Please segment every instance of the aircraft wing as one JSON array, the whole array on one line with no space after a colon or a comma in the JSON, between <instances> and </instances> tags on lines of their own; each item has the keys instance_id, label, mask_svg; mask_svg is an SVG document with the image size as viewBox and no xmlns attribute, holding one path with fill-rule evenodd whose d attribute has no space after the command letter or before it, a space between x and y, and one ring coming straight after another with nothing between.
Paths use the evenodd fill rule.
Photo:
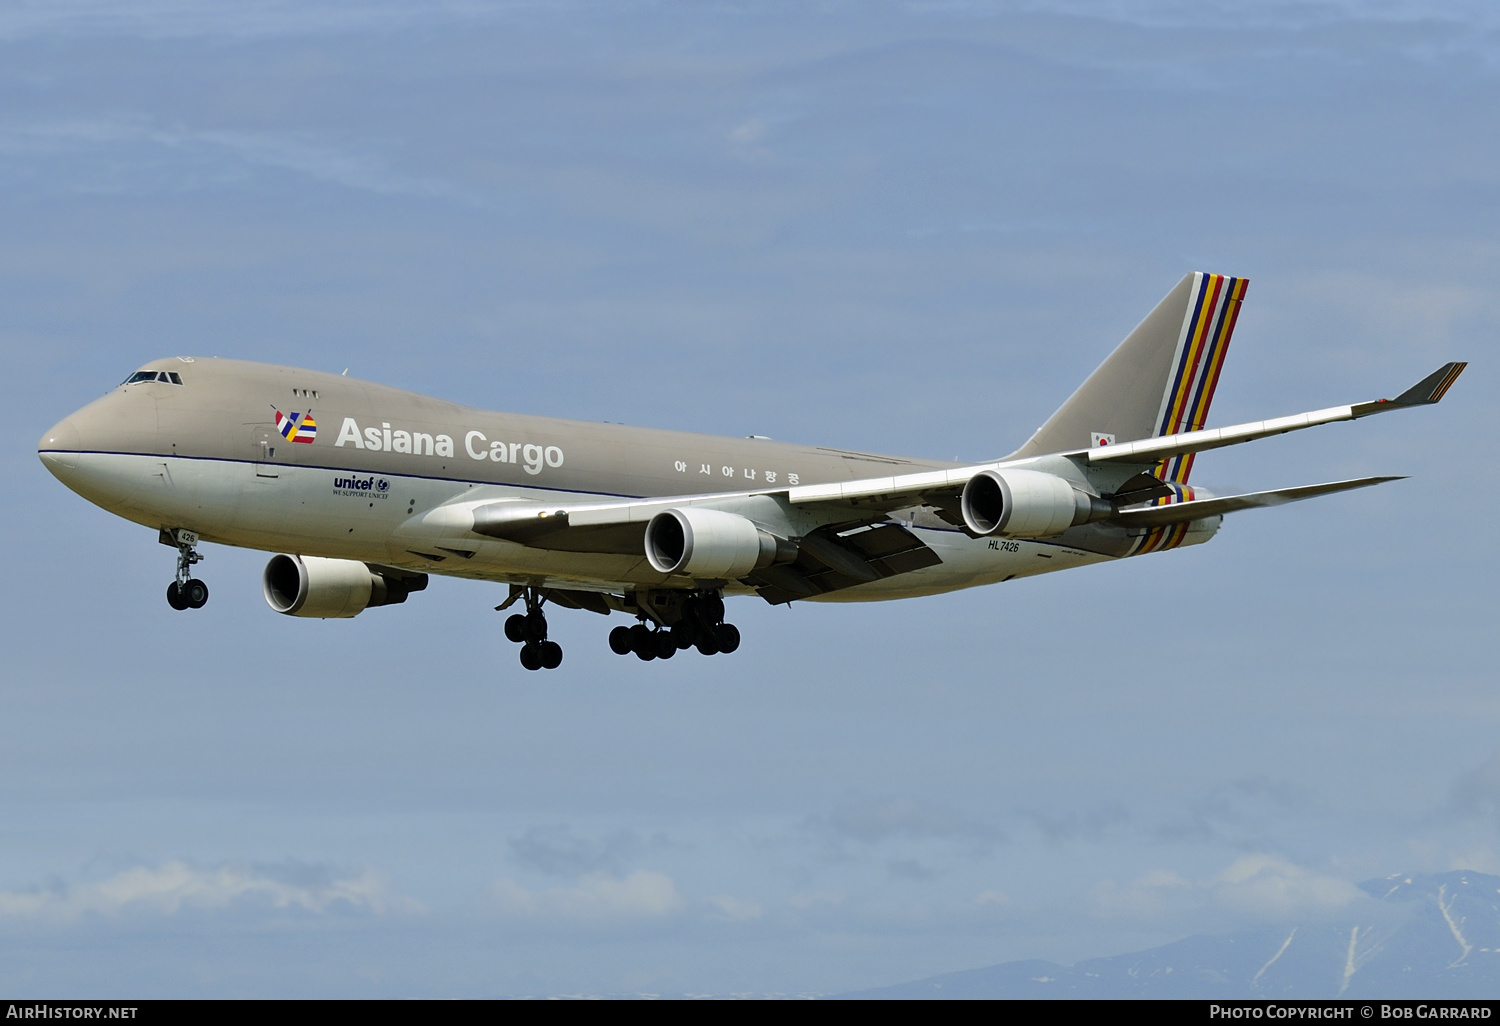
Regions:
<instances>
[{"instance_id":1,"label":"aircraft wing","mask_svg":"<svg viewBox=\"0 0 1500 1026\"><path fill-rule=\"evenodd\" d=\"M1123 510L1108 520L1129 527L1156 528L1246 509L1278 505L1342 491L1366 487L1403 478L1398 476L1379 476L1230 496L1179 502L1166 505Z\"/></svg>"},{"instance_id":2,"label":"aircraft wing","mask_svg":"<svg viewBox=\"0 0 1500 1026\"><path fill-rule=\"evenodd\" d=\"M916 535L897 523L883 522L878 514L848 512L799 535L794 560L753 570L743 578L772 604L810 597L938 564L942 559ZM676 497L672 499L586 504L560 509L527 501L485 502L456 513L455 527L465 528L464 519L471 521L473 532L534 547L562 551L642 555L646 527L651 518L664 510L696 505L723 506L754 501L776 501L765 492Z\"/></svg>"},{"instance_id":3,"label":"aircraft wing","mask_svg":"<svg viewBox=\"0 0 1500 1026\"><path fill-rule=\"evenodd\" d=\"M458 529L539 548L573 552L641 554L647 523L660 512L689 505L749 512L745 505L760 502L814 513L814 528L797 532L798 561L761 568L748 578L780 602L867 582L941 561L911 531L884 520L885 512L923 504L936 508L944 519L962 526L959 497L968 480L982 473L1031 461L1004 460L915 473L754 491L584 503L560 507L517 499L471 504L448 512ZM1136 505L1172 495L1172 490L1148 472L1156 463L1174 456L1237 444L1318 425L1439 402L1467 364L1452 361L1396 397L1222 428L1193 431L1058 454L1092 464L1112 461L1144 468L1104 498L1118 511L1101 519L1141 528L1169 525L1238 510L1280 504L1394 479L1378 477L1154 506Z\"/></svg>"},{"instance_id":4,"label":"aircraft wing","mask_svg":"<svg viewBox=\"0 0 1500 1026\"><path fill-rule=\"evenodd\" d=\"M1148 466L1174 456L1232 445L1328 423L1357 419L1378 413L1438 403L1466 366L1466 362L1449 362L1395 398L1377 400L1233 426L1174 434L1098 447L1062 455L1085 457L1092 463L1110 461ZM796 487L788 490L788 500L794 504L838 502L867 507L959 490L974 475L1007 465L1002 461L945 470Z\"/></svg>"},{"instance_id":5,"label":"aircraft wing","mask_svg":"<svg viewBox=\"0 0 1500 1026\"><path fill-rule=\"evenodd\" d=\"M759 496L783 497L792 506L831 505L848 510L850 523L874 513L927 502L941 509L955 509L958 495L973 476L1020 461L994 461L932 471L737 493L718 493L580 504L561 508L525 501L492 502L471 507L474 532L544 548L590 552L638 552L646 523L660 511L685 505L721 506ZM1172 456L1232 445L1318 425L1437 403L1468 364L1452 361L1393 399L1382 399L1268 420L1157 437L1061 454L1095 463L1112 461L1149 466ZM1133 503L1169 493L1161 484L1144 473L1129 480L1113 497L1117 503Z\"/></svg>"},{"instance_id":6,"label":"aircraft wing","mask_svg":"<svg viewBox=\"0 0 1500 1026\"><path fill-rule=\"evenodd\" d=\"M1268 420L1225 427L1187 432L1099 447L1086 451L1090 462L1114 461L1149 464L1175 456L1232 445L1328 423L1357 419L1379 413L1438 403L1467 365L1467 362L1449 362L1394 399L1382 399Z\"/></svg>"}]
</instances>

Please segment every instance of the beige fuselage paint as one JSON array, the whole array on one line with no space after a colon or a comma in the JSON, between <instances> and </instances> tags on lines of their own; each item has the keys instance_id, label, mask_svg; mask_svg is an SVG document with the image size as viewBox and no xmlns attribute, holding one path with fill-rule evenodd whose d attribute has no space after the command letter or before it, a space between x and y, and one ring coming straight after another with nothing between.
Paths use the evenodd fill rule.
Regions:
<instances>
[{"instance_id":1,"label":"beige fuselage paint","mask_svg":"<svg viewBox=\"0 0 1500 1026\"><path fill-rule=\"evenodd\" d=\"M444 530L432 512L455 502L512 499L573 504L590 501L752 492L959 466L950 462L887 456L792 444L484 411L340 375L235 360L170 358L142 366L176 372L182 384L157 381L123 385L59 423L38 448L53 474L97 505L152 528L187 528L206 540L249 548L395 564L434 573L501 581L550 581L608 590L668 583L641 555L564 552ZM831 600L883 599L940 592L1110 559L1112 546L1025 542L1005 547L931 524L919 534L944 559L941 565L829 594ZM312 415L316 430L312 442L289 440L277 428L276 415Z\"/></svg>"}]
</instances>

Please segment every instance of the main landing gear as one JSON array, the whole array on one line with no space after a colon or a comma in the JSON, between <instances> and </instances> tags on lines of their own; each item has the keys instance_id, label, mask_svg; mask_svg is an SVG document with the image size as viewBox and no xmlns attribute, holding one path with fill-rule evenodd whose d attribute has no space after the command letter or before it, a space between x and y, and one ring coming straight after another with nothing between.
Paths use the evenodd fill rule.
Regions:
<instances>
[{"instance_id":1,"label":"main landing gear","mask_svg":"<svg viewBox=\"0 0 1500 1026\"><path fill-rule=\"evenodd\" d=\"M205 558L195 548L198 538L195 533L182 529L161 531L160 540L165 544L174 545L178 550L176 577L168 586L166 596L168 604L175 610L198 609L203 607L208 599L208 587L204 582L191 576L191 567Z\"/></svg>"},{"instance_id":2,"label":"main landing gear","mask_svg":"<svg viewBox=\"0 0 1500 1026\"><path fill-rule=\"evenodd\" d=\"M684 599L679 620L669 628L648 626L645 616L634 626L618 626L609 633L609 644L612 651L621 656L633 653L643 661L672 658L677 651L695 647L703 655L734 652L740 645L740 633L734 625L723 622L725 609L722 597L717 591L700 591Z\"/></svg>"},{"instance_id":3,"label":"main landing gear","mask_svg":"<svg viewBox=\"0 0 1500 1026\"><path fill-rule=\"evenodd\" d=\"M511 615L505 622L504 628L507 639L522 645L519 657L522 666L529 671L544 669L555 669L560 665L563 655L561 646L547 639L547 622L542 609L543 601L534 588L528 588L525 593L526 612Z\"/></svg>"}]
</instances>

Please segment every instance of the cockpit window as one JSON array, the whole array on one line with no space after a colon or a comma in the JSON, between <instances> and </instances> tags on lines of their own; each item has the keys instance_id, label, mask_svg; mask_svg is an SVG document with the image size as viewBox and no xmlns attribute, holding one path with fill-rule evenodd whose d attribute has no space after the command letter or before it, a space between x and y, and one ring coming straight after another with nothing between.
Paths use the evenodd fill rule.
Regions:
<instances>
[{"instance_id":1,"label":"cockpit window","mask_svg":"<svg viewBox=\"0 0 1500 1026\"><path fill-rule=\"evenodd\" d=\"M149 382L158 382L181 385L182 381L178 373L152 370L141 370L134 373L121 383L125 385L136 383Z\"/></svg>"}]
</instances>

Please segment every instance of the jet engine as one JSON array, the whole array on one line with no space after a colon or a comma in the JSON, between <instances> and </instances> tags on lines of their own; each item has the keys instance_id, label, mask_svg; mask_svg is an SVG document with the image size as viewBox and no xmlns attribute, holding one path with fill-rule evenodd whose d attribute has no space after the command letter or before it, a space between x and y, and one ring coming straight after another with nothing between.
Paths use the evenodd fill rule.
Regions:
<instances>
[{"instance_id":1,"label":"jet engine","mask_svg":"<svg viewBox=\"0 0 1500 1026\"><path fill-rule=\"evenodd\" d=\"M758 567L795 560L798 551L793 543L768 533L743 516L717 510L687 507L665 510L652 517L645 532L645 548L648 561L657 572L704 578L736 579Z\"/></svg>"},{"instance_id":2,"label":"jet engine","mask_svg":"<svg viewBox=\"0 0 1500 1026\"><path fill-rule=\"evenodd\" d=\"M966 482L961 499L962 516L970 531L981 536L994 534L1024 538L1048 537L1062 533L1071 526L1109 515L1113 511L1107 502L1077 490L1065 480L1052 474L1021 469L983 471Z\"/></svg>"},{"instance_id":3,"label":"jet engine","mask_svg":"<svg viewBox=\"0 0 1500 1026\"><path fill-rule=\"evenodd\" d=\"M1216 515L1211 517L1201 518L1190 522L1186 532L1179 544L1183 546L1205 543L1214 537L1222 523L1223 515Z\"/></svg>"},{"instance_id":4,"label":"jet engine","mask_svg":"<svg viewBox=\"0 0 1500 1026\"><path fill-rule=\"evenodd\" d=\"M288 615L318 618L349 618L370 607L404 602L410 592L424 590L429 582L426 574L400 573L384 568L374 568L361 561L279 554L269 561L263 574L263 590L266 600L273 610Z\"/></svg>"}]
</instances>

